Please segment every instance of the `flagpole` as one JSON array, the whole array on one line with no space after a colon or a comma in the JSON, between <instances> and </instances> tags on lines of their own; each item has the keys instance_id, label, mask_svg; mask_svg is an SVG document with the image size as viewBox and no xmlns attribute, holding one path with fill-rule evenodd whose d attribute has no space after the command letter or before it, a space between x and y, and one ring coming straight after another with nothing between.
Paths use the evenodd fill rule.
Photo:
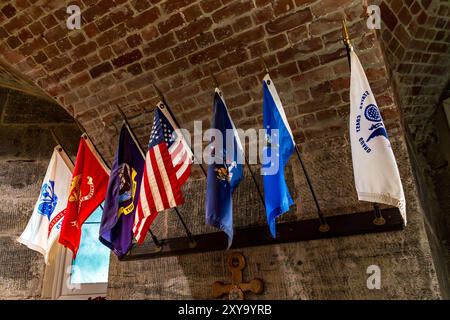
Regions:
<instances>
[{"instance_id":1,"label":"flagpole","mask_svg":"<svg viewBox=\"0 0 450 320\"><path fill-rule=\"evenodd\" d=\"M74 114L74 120L80 130L81 131L83 132L82 136L85 140L89 139L92 143L92 141L87 133L85 129L76 117ZM94 148L96 152L101 159L104 165L110 170L110 168L105 160L93 142L92 145Z\"/></svg>"},{"instance_id":2,"label":"flagpole","mask_svg":"<svg viewBox=\"0 0 450 320\"><path fill-rule=\"evenodd\" d=\"M188 238L190 242L190 247L195 248L196 244L195 240L180 213L177 207L173 207L179 219L182 224ZM131 128L129 124L126 116L119 106L117 106L117 108L122 117L130 132L133 136L142 154L145 154L139 142ZM156 245L159 246L159 243L157 239L154 235L149 228L149 232Z\"/></svg>"},{"instance_id":3,"label":"flagpole","mask_svg":"<svg viewBox=\"0 0 450 320\"><path fill-rule=\"evenodd\" d=\"M351 68L351 63L350 54L353 49L350 39L348 30L345 18L342 22L342 32L343 42L345 46L347 54L348 62L350 70ZM386 222L383 216L379 207L379 204L374 202L375 203L372 203L374 210L375 217L373 221L374 225L384 225Z\"/></svg>"},{"instance_id":4,"label":"flagpole","mask_svg":"<svg viewBox=\"0 0 450 320\"><path fill-rule=\"evenodd\" d=\"M248 169L251 175L253 181L258 193L260 199L265 209L265 201L262 193L255 177L253 171L250 166L245 150L243 150L245 162ZM212 72L210 72L212 78L215 86L217 88L219 88L219 86L216 78Z\"/></svg>"},{"instance_id":5,"label":"flagpole","mask_svg":"<svg viewBox=\"0 0 450 320\"><path fill-rule=\"evenodd\" d=\"M67 154L66 150L64 148L61 144L58 137L57 136L53 129L54 128L50 128L50 132L52 136L53 139L58 146L59 144L60 150L58 150L59 152L63 151ZM71 161L73 160L69 158L71 157L68 157L72 165L74 165L73 161Z\"/></svg>"},{"instance_id":6,"label":"flagpole","mask_svg":"<svg viewBox=\"0 0 450 320\"><path fill-rule=\"evenodd\" d=\"M59 153L64 152L66 156L67 157L63 157L63 159L67 158L71 165L72 166L71 173L73 173L74 165L74 163L68 154L66 150L62 145L58 137L54 131L53 128L50 128L50 131L53 139L57 145L59 145L58 151ZM68 165L67 162L66 165Z\"/></svg>"},{"instance_id":7,"label":"flagpole","mask_svg":"<svg viewBox=\"0 0 450 320\"><path fill-rule=\"evenodd\" d=\"M308 173L306 168L303 162L300 151L297 145L294 141L295 150L303 171L309 188L313 197L314 202L317 210L318 217L320 222L319 231L322 232L327 232L331 229L327 222L322 212L314 190ZM268 75L269 74L269 70L267 65L263 57L260 57L262 63L265 71Z\"/></svg>"},{"instance_id":8,"label":"flagpole","mask_svg":"<svg viewBox=\"0 0 450 320\"><path fill-rule=\"evenodd\" d=\"M345 18L342 22L342 30L343 42L346 48L347 57L348 61L349 67L351 67L350 53L352 49L348 29L346 23L346 22Z\"/></svg>"}]
</instances>

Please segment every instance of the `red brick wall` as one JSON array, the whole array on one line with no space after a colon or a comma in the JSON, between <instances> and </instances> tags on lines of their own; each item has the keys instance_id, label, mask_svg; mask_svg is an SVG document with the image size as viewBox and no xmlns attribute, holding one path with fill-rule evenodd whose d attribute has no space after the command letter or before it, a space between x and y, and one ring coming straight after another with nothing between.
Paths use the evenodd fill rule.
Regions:
<instances>
[{"instance_id":1,"label":"red brick wall","mask_svg":"<svg viewBox=\"0 0 450 320\"><path fill-rule=\"evenodd\" d=\"M342 135L348 101L348 70L345 63L345 52L340 41L340 21L345 16L351 25L352 37L367 69L369 78L376 85L382 107L391 107L392 100L386 92L385 73L375 34L365 27L365 1L335 0L320 1L306 0L234 0L170 1L80 0L76 1L18 0L2 5L0 12L0 55L9 63L45 90L71 113L75 113L100 145L103 139L95 136L106 128L109 135L114 134L113 124L120 122L115 106L120 106L131 116L150 110L157 98L151 83L159 85L166 95L185 126L189 126L193 119L208 119L212 82L209 78L210 70L216 73L238 125L244 128L260 124L260 81L263 71L257 57L264 55L282 94L298 142L310 141L323 135ZM380 1L383 22L381 34L390 69L397 82L403 114L413 134L423 129L423 118L431 112L448 77L445 71L449 64L449 2L440 0ZM82 30L69 31L65 26L66 6L70 3L82 7ZM395 123L398 116L392 108L384 112L385 118ZM146 140L147 128L141 129L141 137Z\"/></svg>"},{"instance_id":2,"label":"red brick wall","mask_svg":"<svg viewBox=\"0 0 450 320\"><path fill-rule=\"evenodd\" d=\"M450 59L450 2L445 0L419 0L397 1L382 1L380 6L383 20L382 37L391 72L398 88L399 103L409 130L417 144L423 143L429 133L426 125L437 106L441 95L449 79Z\"/></svg>"},{"instance_id":3,"label":"red brick wall","mask_svg":"<svg viewBox=\"0 0 450 320\"><path fill-rule=\"evenodd\" d=\"M261 80L264 72L258 57L264 56L281 95L297 142L304 143L305 148L314 148L314 141L345 135L348 104L349 72L340 31L342 17L347 18L355 47L363 62L391 132L399 129L398 116L386 78L386 71L376 34L365 27L366 16L363 1L338 0L318 1L296 0L266 1L262 0L152 1L95 0L71 1L82 8L82 30L68 31L65 25L66 13L66 1L41 1L24 0L11 2L0 9L0 35L4 40L0 46L0 56L39 85L72 114L76 114L107 156L111 156L110 139L118 131L114 128L120 124L120 117L115 106L120 106L130 118L138 117L132 123L142 141L147 141L151 117L150 112L158 98L151 84L156 83L167 97L182 124L190 129L193 119L209 120L213 83L209 76L210 71L214 72L224 92L232 116L239 128L261 127Z\"/></svg>"},{"instance_id":4,"label":"red brick wall","mask_svg":"<svg viewBox=\"0 0 450 320\"><path fill-rule=\"evenodd\" d=\"M182 125L192 129L193 120L205 120L203 127L208 128L214 87L210 72L214 72L224 93L231 114L237 126L245 129L262 126L261 81L264 72L258 57L264 56L279 92L296 139L304 151L304 159L325 215L369 209L370 204L357 201L354 188L347 126L349 109L349 69L341 37L341 19L347 18L353 44L364 66L387 126L406 193L409 224L405 232L357 237L342 240L293 244L290 248L312 261L312 271L318 265L329 265L330 272L306 272L312 279L306 286L312 291L301 298L383 297L388 298L438 298L436 279L423 223L423 210L420 204L405 141L404 127L414 128L425 121L421 112L437 94L443 77L438 77L439 71L445 72L448 50L448 18L448 4L443 1L386 0L381 3L383 23L381 33L366 29L366 0L137 0L76 0L16 0L0 4L0 57L10 66L42 88L71 114L76 114L105 157L111 161L121 120L116 106L123 108L143 145L148 139L152 118L151 112L158 98L152 84L156 84L164 93ZM365 282L355 281L356 290L342 293L365 262L373 263L373 256L382 261L391 279L388 291L367 293ZM315 216L315 207L297 160L293 159L290 164L297 207L286 218L302 218ZM287 277L278 271L269 279L286 280L281 288L270 291L269 297L292 297L290 290L305 279ZM66 27L66 6L70 3L82 7L82 30L69 31ZM263 248L261 257L255 259L265 271L270 270L270 248ZM113 284L127 281L123 276L130 265L122 265L113 276ZM195 217L187 220L202 219L201 208L193 210L190 203L182 208ZM166 291L156 290L158 296L179 297L179 292ZM214 259L203 259L218 265L223 253L217 252ZM142 283L154 283L150 273L146 273ZM197 296L205 298L205 278ZM337 253L335 258L328 259L330 252L321 253L320 248ZM196 266L195 258L186 257L188 266ZM345 273L334 275L337 264ZM341 265L343 256L350 257L347 265ZM327 276L326 285L316 279ZM211 276L215 268L205 268ZM405 266L416 268L409 272ZM328 294L335 282L334 292ZM302 274L294 271L293 277Z\"/></svg>"}]
</instances>

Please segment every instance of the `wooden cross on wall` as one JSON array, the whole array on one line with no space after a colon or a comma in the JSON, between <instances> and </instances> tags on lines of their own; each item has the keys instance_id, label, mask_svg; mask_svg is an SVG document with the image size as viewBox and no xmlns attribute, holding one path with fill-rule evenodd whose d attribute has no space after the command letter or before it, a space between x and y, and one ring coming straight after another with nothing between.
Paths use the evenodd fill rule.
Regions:
<instances>
[{"instance_id":1,"label":"wooden cross on wall","mask_svg":"<svg viewBox=\"0 0 450 320\"><path fill-rule=\"evenodd\" d=\"M220 281L216 281L212 286L213 297L218 298L228 293L229 300L244 300L244 293L250 291L256 294L261 294L264 288L264 284L262 280L258 278L253 279L249 282L243 282L243 278L242 271L245 268L246 264L244 256L240 252L235 252L230 254L227 260L227 267L231 274L231 284L225 284Z\"/></svg>"}]
</instances>

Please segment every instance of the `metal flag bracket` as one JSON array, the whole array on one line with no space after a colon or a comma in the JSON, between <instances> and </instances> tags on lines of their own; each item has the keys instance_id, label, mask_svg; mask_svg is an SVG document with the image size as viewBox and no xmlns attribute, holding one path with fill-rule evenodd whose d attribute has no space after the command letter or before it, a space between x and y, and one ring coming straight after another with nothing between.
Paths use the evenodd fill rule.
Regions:
<instances>
[{"instance_id":1,"label":"metal flag bracket","mask_svg":"<svg viewBox=\"0 0 450 320\"><path fill-rule=\"evenodd\" d=\"M373 204L375 217L373 221L373 224L379 226L385 225L386 221L382 215L381 211L378 204L376 203Z\"/></svg>"},{"instance_id":2,"label":"metal flag bracket","mask_svg":"<svg viewBox=\"0 0 450 320\"><path fill-rule=\"evenodd\" d=\"M235 229L231 250L249 247L276 245L306 241L350 236L355 235L397 231L403 230L404 226L402 216L397 208L379 209L385 223L381 225L375 225L373 221L373 211L350 213L341 213L337 215L326 216L328 223L334 227L327 232L321 232L317 226L320 222L318 218L277 223L277 237L273 239L266 224ZM160 240L160 250L156 251L155 244L150 241L146 241L141 245L133 247L128 255L119 259L125 261L151 259L163 257L225 250L228 240L226 235L220 231L210 233L196 234L195 239L196 247L191 245L188 237L184 236Z\"/></svg>"},{"instance_id":3,"label":"metal flag bracket","mask_svg":"<svg viewBox=\"0 0 450 320\"><path fill-rule=\"evenodd\" d=\"M384 232L403 230L404 226L400 211L396 208L378 209L379 214L376 218L382 217L384 223L379 219L373 220L374 211L346 213L335 213L324 218L315 198L318 212L317 218L277 223L277 229L278 233L276 238L272 238L269 229L266 224L236 228L231 249L258 246L275 245L305 241L349 236L354 235ZM186 226L186 235L159 240L159 247L150 241L146 241L142 245L133 247L128 255L119 259L125 261L149 259L171 256L225 250L228 242L227 236L222 231L192 235ZM155 90L159 94L167 109L171 113L170 106L166 103L159 89L155 86ZM300 162L303 165L299 149L296 148ZM308 172L304 173L309 181ZM184 220L180 219L182 225ZM314 198L314 191L311 190Z\"/></svg>"}]
</instances>

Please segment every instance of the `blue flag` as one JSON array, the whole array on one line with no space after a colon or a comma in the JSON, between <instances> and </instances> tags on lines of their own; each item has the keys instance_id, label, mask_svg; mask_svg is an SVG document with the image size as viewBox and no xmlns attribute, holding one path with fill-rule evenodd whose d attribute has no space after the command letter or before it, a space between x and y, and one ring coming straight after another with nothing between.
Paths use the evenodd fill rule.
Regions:
<instances>
[{"instance_id":1,"label":"blue flag","mask_svg":"<svg viewBox=\"0 0 450 320\"><path fill-rule=\"evenodd\" d=\"M108 184L100 230L100 235L99 240L113 251L119 257L124 256L129 250L133 243L133 226L144 165L144 157L138 145L137 141L125 123L121 129L118 148L116 152Z\"/></svg>"},{"instance_id":2,"label":"blue flag","mask_svg":"<svg viewBox=\"0 0 450 320\"><path fill-rule=\"evenodd\" d=\"M212 157L216 159L214 163L208 166L206 200L206 224L213 226L222 230L228 235L228 248L231 246L233 237L233 221L232 194L244 176L242 164L243 154L242 146L233 123L227 109L220 90L216 88L214 99L212 125L211 129L216 129L220 131L220 137L213 137L211 141L212 151ZM218 142L221 139L223 143Z\"/></svg>"},{"instance_id":3,"label":"blue flag","mask_svg":"<svg viewBox=\"0 0 450 320\"><path fill-rule=\"evenodd\" d=\"M269 226L272 237L276 238L276 230L275 226L277 217L288 211L290 207L294 202L290 194L285 180L284 169L289 159L295 148L293 137L279 97L275 87L268 74L263 80L263 125L266 130L266 144L263 150L263 155L262 172L263 176L266 213Z\"/></svg>"}]
</instances>

